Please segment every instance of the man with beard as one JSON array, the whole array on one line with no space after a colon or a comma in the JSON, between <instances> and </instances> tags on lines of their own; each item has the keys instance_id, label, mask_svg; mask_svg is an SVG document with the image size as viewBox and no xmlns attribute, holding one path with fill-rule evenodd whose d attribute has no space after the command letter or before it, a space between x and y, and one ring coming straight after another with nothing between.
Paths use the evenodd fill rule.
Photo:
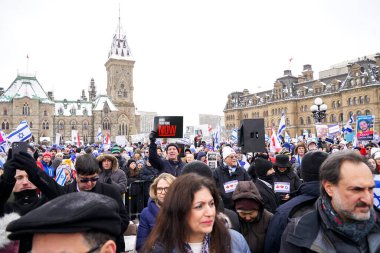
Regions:
<instances>
[{"instance_id":1,"label":"man with beard","mask_svg":"<svg viewBox=\"0 0 380 253\"><path fill-rule=\"evenodd\" d=\"M374 195L373 190L375 186L373 176L370 169L366 164L362 156L352 151L348 150L334 153L327 158L320 168L321 190L321 195L317 201L315 210L300 217L291 220L283 234L281 241L281 252L380 252L380 227L379 210L375 209L373 205L374 201Z\"/></svg>"}]
</instances>

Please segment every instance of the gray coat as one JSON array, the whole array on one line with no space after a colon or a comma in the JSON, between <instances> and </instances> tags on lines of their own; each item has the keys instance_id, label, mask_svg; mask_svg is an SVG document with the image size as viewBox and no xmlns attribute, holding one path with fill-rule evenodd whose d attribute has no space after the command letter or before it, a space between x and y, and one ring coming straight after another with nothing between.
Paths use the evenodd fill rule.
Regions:
<instances>
[{"instance_id":1,"label":"gray coat","mask_svg":"<svg viewBox=\"0 0 380 253\"><path fill-rule=\"evenodd\" d=\"M121 194L125 193L127 189L127 178L124 172L120 169L119 170L118 161L116 157L110 154L102 154L97 157L97 161L99 162L99 167L101 168L101 172L99 174L99 181L103 183L106 183L111 184L117 187L117 188ZM110 159L112 162L112 166L111 170L104 170L102 167L102 161L106 159Z\"/></svg>"}]
</instances>

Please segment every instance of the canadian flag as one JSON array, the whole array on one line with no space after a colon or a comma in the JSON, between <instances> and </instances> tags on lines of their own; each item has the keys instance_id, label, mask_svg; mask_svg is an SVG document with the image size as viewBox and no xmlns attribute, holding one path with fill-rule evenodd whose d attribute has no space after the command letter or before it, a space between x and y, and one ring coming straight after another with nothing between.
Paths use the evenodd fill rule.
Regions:
<instances>
[{"instance_id":1,"label":"canadian flag","mask_svg":"<svg viewBox=\"0 0 380 253\"><path fill-rule=\"evenodd\" d=\"M104 138L103 144L111 144L109 132L108 134L107 132Z\"/></svg>"},{"instance_id":2,"label":"canadian flag","mask_svg":"<svg viewBox=\"0 0 380 253\"><path fill-rule=\"evenodd\" d=\"M282 148L280 142L274 129L272 128L271 127L271 132L270 147L270 151L273 152L279 152Z\"/></svg>"}]
</instances>

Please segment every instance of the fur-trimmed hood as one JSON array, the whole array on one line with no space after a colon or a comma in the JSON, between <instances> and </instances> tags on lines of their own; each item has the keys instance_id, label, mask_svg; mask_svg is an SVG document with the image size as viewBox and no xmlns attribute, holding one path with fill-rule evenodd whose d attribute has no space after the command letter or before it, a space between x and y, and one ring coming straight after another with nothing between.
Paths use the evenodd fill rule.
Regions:
<instances>
[{"instance_id":1,"label":"fur-trimmed hood","mask_svg":"<svg viewBox=\"0 0 380 253\"><path fill-rule=\"evenodd\" d=\"M12 241L8 239L8 235L11 233L6 231L6 228L9 223L21 217L20 216L20 215L16 213L8 213L10 214L5 214L4 216L0 218L0 249L5 249L3 248L9 247Z\"/></svg>"},{"instance_id":2,"label":"fur-trimmed hood","mask_svg":"<svg viewBox=\"0 0 380 253\"><path fill-rule=\"evenodd\" d=\"M102 161L106 159L108 159L112 161L112 171L116 171L119 167L118 160L114 155L108 154L101 154L96 158L99 164L99 166L103 172L102 163Z\"/></svg>"}]
</instances>

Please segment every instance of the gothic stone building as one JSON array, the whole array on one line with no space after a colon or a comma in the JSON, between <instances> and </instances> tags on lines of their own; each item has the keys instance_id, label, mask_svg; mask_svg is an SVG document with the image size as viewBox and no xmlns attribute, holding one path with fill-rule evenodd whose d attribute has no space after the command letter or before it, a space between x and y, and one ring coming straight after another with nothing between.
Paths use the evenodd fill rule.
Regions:
<instances>
[{"instance_id":1,"label":"gothic stone building","mask_svg":"<svg viewBox=\"0 0 380 253\"><path fill-rule=\"evenodd\" d=\"M118 27L117 32L113 37L113 41L105 65L107 73L107 95L97 95L95 81L91 79L87 97L84 89L79 100L54 100L53 92L46 93L35 76L19 74L7 90L0 89L0 120L1 128L7 135L16 128L22 120L27 120L31 129L34 141L39 142L43 136L54 144L56 133L61 133L61 143L71 140L72 130L77 130L84 144L96 142L96 138L99 127L101 127L103 136L110 133L111 141L115 141L115 136L123 135L127 138L132 134L136 134L138 126L138 121L135 114L135 107L133 97L133 73L134 63L125 33Z\"/></svg>"},{"instance_id":2,"label":"gothic stone building","mask_svg":"<svg viewBox=\"0 0 380 253\"><path fill-rule=\"evenodd\" d=\"M286 119L286 130L290 136L302 135L305 129L310 133L315 133L315 121L309 107L314 104L314 99L318 97L322 98L324 103L328 106L326 118L322 120L322 124L327 124L340 123L340 126L348 121L351 114L360 115L373 115L375 118L374 124L375 131L379 131L380 123L380 115L379 111L380 93L379 71L380 63L380 55L378 52L376 55L360 58L354 61L343 64L338 64L327 70L319 72L319 79L314 79L313 71L311 65L304 65L302 74L298 76L293 76L290 70L284 70L284 76L279 78L275 81L273 89L261 92L251 93L246 89L241 92L236 92L230 93L224 111L226 129L231 130L240 127L241 121L245 119L264 118L265 131L268 135L272 126L277 130L281 117L283 111Z\"/></svg>"}]
</instances>

